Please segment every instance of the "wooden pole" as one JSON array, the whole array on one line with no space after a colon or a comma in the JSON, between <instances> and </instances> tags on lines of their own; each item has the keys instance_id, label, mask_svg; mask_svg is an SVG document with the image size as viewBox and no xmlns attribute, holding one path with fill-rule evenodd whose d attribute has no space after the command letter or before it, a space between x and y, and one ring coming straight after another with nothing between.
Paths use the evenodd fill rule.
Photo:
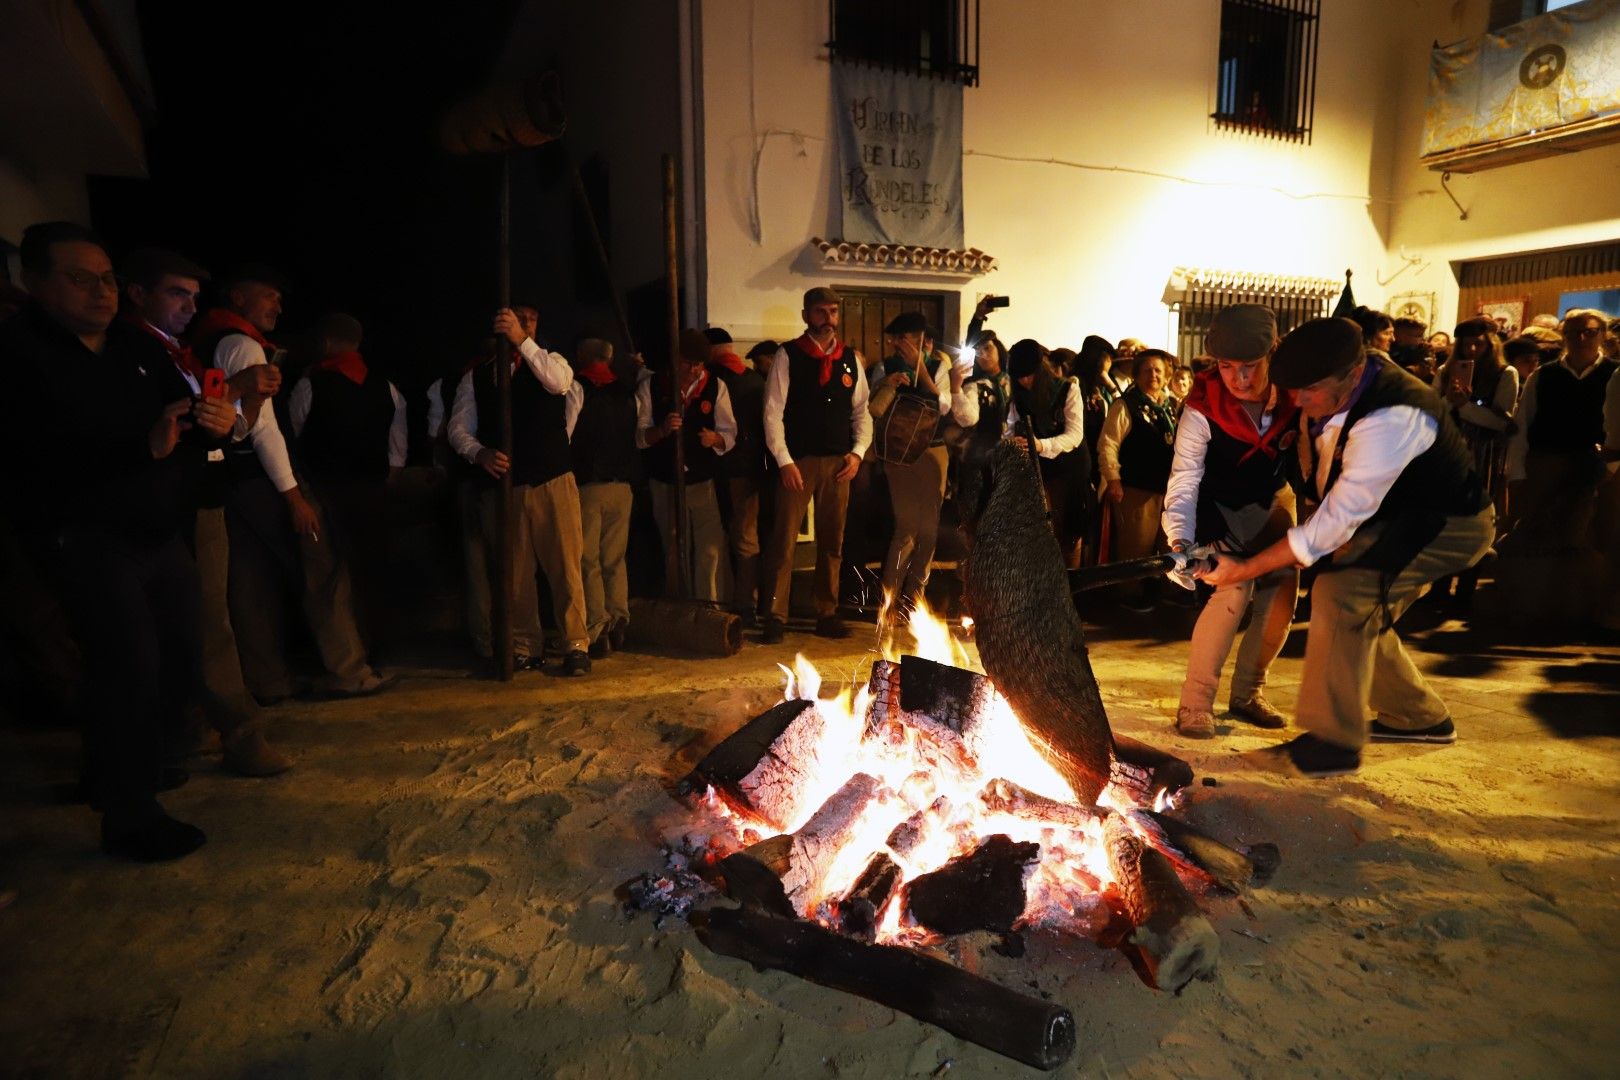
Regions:
<instances>
[{"instance_id":1,"label":"wooden pole","mask_svg":"<svg viewBox=\"0 0 1620 1080\"><path fill-rule=\"evenodd\" d=\"M666 273L668 292L667 324L669 348L667 373L672 391L672 409L684 414L683 388L678 377L681 315L679 305L679 263L676 171L674 156L666 153L662 158ZM672 490L672 534L664 539L670 547L668 586L671 595L678 599L690 599L692 595L688 578L688 525L686 517L684 430L674 434L675 475Z\"/></svg>"},{"instance_id":2,"label":"wooden pole","mask_svg":"<svg viewBox=\"0 0 1620 1080\"><path fill-rule=\"evenodd\" d=\"M496 575L491 600L492 644L495 655L497 676L500 681L511 681L514 674L512 615L515 568L514 562L513 493L511 472L509 468L500 479L496 496L495 531L497 540ZM503 154L500 159L500 177L498 281L499 305L503 309L511 306L511 156ZM513 451L513 432L511 383L514 349L509 340L502 338L498 343L496 363L496 385L499 404L500 449L510 464Z\"/></svg>"}]
</instances>

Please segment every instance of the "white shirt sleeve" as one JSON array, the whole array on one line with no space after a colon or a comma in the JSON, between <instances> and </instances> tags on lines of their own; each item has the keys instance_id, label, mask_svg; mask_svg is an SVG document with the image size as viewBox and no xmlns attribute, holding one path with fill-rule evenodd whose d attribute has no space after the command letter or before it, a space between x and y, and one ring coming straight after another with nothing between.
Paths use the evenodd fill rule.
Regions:
<instances>
[{"instance_id":1,"label":"white shirt sleeve","mask_svg":"<svg viewBox=\"0 0 1620 1080\"><path fill-rule=\"evenodd\" d=\"M868 408L870 394L868 382L860 363L860 355L855 353L855 385L853 389L851 407L851 420L853 443L850 453L863 458L873 438L873 421Z\"/></svg>"},{"instance_id":2,"label":"white shirt sleeve","mask_svg":"<svg viewBox=\"0 0 1620 1080\"><path fill-rule=\"evenodd\" d=\"M722 446L714 451L717 455L723 455L731 450L735 444L738 430L727 385L722 380L718 385L714 408L714 430L723 438Z\"/></svg>"},{"instance_id":3,"label":"white shirt sleeve","mask_svg":"<svg viewBox=\"0 0 1620 1080\"><path fill-rule=\"evenodd\" d=\"M1510 365L1503 370L1491 403L1487 405L1479 404L1472 401L1465 402L1457 408L1457 415L1462 419L1483 428L1500 433L1506 433L1512 426L1512 417L1518 393L1518 371Z\"/></svg>"},{"instance_id":4,"label":"white shirt sleeve","mask_svg":"<svg viewBox=\"0 0 1620 1080\"><path fill-rule=\"evenodd\" d=\"M794 463L785 440L784 410L788 393L789 363L785 349L779 348L769 373L764 400L764 428L767 447L779 466L783 467Z\"/></svg>"},{"instance_id":5,"label":"white shirt sleeve","mask_svg":"<svg viewBox=\"0 0 1620 1080\"><path fill-rule=\"evenodd\" d=\"M473 388L474 372L468 372L461 379L457 386L448 426L448 441L453 451L469 462L474 462L483 447L476 437L478 422L476 398Z\"/></svg>"},{"instance_id":6,"label":"white shirt sleeve","mask_svg":"<svg viewBox=\"0 0 1620 1080\"><path fill-rule=\"evenodd\" d=\"M1120 474L1118 454L1120 446L1131 430L1132 422L1130 411L1123 398L1115 400L1109 408L1098 439L1098 466L1102 482L1106 484L1119 480Z\"/></svg>"},{"instance_id":7,"label":"white shirt sleeve","mask_svg":"<svg viewBox=\"0 0 1620 1080\"><path fill-rule=\"evenodd\" d=\"M1356 530L1375 513L1405 466L1435 443L1439 424L1423 410L1410 406L1398 405L1372 411L1353 426L1342 459L1342 471L1327 492L1316 512L1303 524L1290 529L1286 537L1298 563L1308 567L1345 544ZM1317 439L1319 470L1327 468L1342 430L1331 424Z\"/></svg>"},{"instance_id":8,"label":"white shirt sleeve","mask_svg":"<svg viewBox=\"0 0 1620 1080\"><path fill-rule=\"evenodd\" d=\"M1064 431L1049 439L1040 439L1039 456L1050 459L1077 448L1084 439L1084 415L1083 394L1076 379L1063 380L1070 384L1064 403Z\"/></svg>"},{"instance_id":9,"label":"white shirt sleeve","mask_svg":"<svg viewBox=\"0 0 1620 1080\"><path fill-rule=\"evenodd\" d=\"M1195 409L1183 409L1175 439L1170 475L1167 484L1161 525L1168 540L1194 542L1197 530L1197 508L1200 485L1205 469L1205 458L1211 434L1208 418Z\"/></svg>"},{"instance_id":10,"label":"white shirt sleeve","mask_svg":"<svg viewBox=\"0 0 1620 1080\"><path fill-rule=\"evenodd\" d=\"M649 377L639 378L635 395L637 414L637 425L635 435L635 444L639 450L650 447L650 433L654 425L653 408L650 388L652 380L649 373Z\"/></svg>"},{"instance_id":11,"label":"white shirt sleeve","mask_svg":"<svg viewBox=\"0 0 1620 1080\"><path fill-rule=\"evenodd\" d=\"M299 379L293 388L288 403L289 418L295 437L300 438L304 429L312 403L312 384L306 375Z\"/></svg>"},{"instance_id":12,"label":"white shirt sleeve","mask_svg":"<svg viewBox=\"0 0 1620 1080\"><path fill-rule=\"evenodd\" d=\"M1507 477L1511 481L1525 480L1526 476L1526 461L1528 449L1528 432L1535 419L1539 370L1532 373L1526 381L1515 415L1516 429L1509 442L1506 458Z\"/></svg>"},{"instance_id":13,"label":"white shirt sleeve","mask_svg":"<svg viewBox=\"0 0 1620 1080\"><path fill-rule=\"evenodd\" d=\"M278 492L285 493L298 485L271 400L264 403L252 428L247 435L253 444L256 455ZM216 349L214 360L229 379L248 367L267 362L263 347L245 334L232 334L224 337Z\"/></svg>"},{"instance_id":14,"label":"white shirt sleeve","mask_svg":"<svg viewBox=\"0 0 1620 1080\"><path fill-rule=\"evenodd\" d=\"M952 408L952 395L950 387L950 363L942 362L937 367L934 373L934 379L937 392L937 409L942 416L950 415Z\"/></svg>"},{"instance_id":15,"label":"white shirt sleeve","mask_svg":"<svg viewBox=\"0 0 1620 1080\"><path fill-rule=\"evenodd\" d=\"M568 388L565 398L565 426L567 437L571 443L576 425L583 403L584 392L582 384L576 380Z\"/></svg>"},{"instance_id":16,"label":"white shirt sleeve","mask_svg":"<svg viewBox=\"0 0 1620 1080\"><path fill-rule=\"evenodd\" d=\"M564 395L575 380L572 368L561 355L541 348L529 337L517 349L531 371L544 387L552 394Z\"/></svg>"},{"instance_id":17,"label":"white shirt sleeve","mask_svg":"<svg viewBox=\"0 0 1620 1080\"><path fill-rule=\"evenodd\" d=\"M408 452L408 413L406 401L400 391L390 381L389 389L394 408L394 413L390 424L388 457L390 468L402 468L406 463Z\"/></svg>"},{"instance_id":18,"label":"white shirt sleeve","mask_svg":"<svg viewBox=\"0 0 1620 1080\"><path fill-rule=\"evenodd\" d=\"M429 440L436 440L442 431L445 420L443 401L441 393L443 379L435 379L428 389L427 434Z\"/></svg>"},{"instance_id":19,"label":"white shirt sleeve","mask_svg":"<svg viewBox=\"0 0 1620 1080\"><path fill-rule=\"evenodd\" d=\"M268 362L263 349L256 341L244 334L229 334L222 338L215 350L215 364L224 372L227 380L248 367Z\"/></svg>"},{"instance_id":20,"label":"white shirt sleeve","mask_svg":"<svg viewBox=\"0 0 1620 1080\"><path fill-rule=\"evenodd\" d=\"M951 400L950 416L958 425L964 428L976 427L980 419L979 396L972 382L966 382L961 392L952 393Z\"/></svg>"}]
</instances>

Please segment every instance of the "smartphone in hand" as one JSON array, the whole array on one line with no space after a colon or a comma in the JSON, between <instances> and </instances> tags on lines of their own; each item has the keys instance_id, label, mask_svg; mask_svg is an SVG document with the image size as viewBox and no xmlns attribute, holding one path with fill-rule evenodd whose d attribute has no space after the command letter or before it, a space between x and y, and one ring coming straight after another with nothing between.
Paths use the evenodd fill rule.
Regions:
<instances>
[{"instance_id":1,"label":"smartphone in hand","mask_svg":"<svg viewBox=\"0 0 1620 1080\"><path fill-rule=\"evenodd\" d=\"M206 399L223 399L226 392L226 380L224 372L217 368L209 368L204 371L201 386L201 394Z\"/></svg>"}]
</instances>

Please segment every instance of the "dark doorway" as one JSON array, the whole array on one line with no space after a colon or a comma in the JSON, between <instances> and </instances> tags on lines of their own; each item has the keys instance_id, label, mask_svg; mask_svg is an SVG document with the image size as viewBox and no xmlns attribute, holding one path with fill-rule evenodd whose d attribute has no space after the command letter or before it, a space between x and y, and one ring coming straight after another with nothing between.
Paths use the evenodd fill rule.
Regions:
<instances>
[{"instance_id":1,"label":"dark doorway","mask_svg":"<svg viewBox=\"0 0 1620 1080\"><path fill-rule=\"evenodd\" d=\"M920 312L937 333L942 333L944 342L953 343L957 340L958 296L954 292L887 289L838 285L837 289L841 298L841 328L845 341L856 346L869 366L887 355L882 328L901 312Z\"/></svg>"}]
</instances>

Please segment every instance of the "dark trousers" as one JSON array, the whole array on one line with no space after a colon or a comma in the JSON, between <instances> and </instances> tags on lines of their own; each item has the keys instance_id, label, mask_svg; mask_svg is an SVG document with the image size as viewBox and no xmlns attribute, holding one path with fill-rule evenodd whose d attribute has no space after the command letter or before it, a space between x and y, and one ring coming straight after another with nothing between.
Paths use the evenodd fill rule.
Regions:
<instances>
[{"instance_id":1,"label":"dark trousers","mask_svg":"<svg viewBox=\"0 0 1620 1080\"><path fill-rule=\"evenodd\" d=\"M44 545L39 555L79 642L86 674L84 735L86 780L92 796L101 803L109 832L122 832L162 813L155 797L163 736L168 723L181 707L198 702L202 691L201 607L197 568L178 534L153 545L139 545L99 532L69 532Z\"/></svg>"}]
</instances>

